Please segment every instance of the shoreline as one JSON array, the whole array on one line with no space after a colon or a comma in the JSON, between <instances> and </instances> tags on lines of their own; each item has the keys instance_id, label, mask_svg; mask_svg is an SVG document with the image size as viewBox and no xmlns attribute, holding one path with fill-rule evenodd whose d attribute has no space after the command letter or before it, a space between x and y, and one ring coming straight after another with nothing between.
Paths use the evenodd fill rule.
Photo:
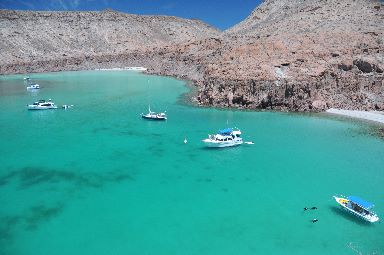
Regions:
<instances>
[{"instance_id":1,"label":"shoreline","mask_svg":"<svg viewBox=\"0 0 384 255\"><path fill-rule=\"evenodd\" d=\"M143 72L147 71L147 68L140 66L136 66L134 67L127 67L117 68L119 67L115 68L97 68L93 70L97 71L138 71Z\"/></svg>"},{"instance_id":2,"label":"shoreline","mask_svg":"<svg viewBox=\"0 0 384 255\"><path fill-rule=\"evenodd\" d=\"M377 123L379 123L384 124L384 112L376 111L367 111L349 110L345 110L332 108L325 111L326 113L331 114L348 117L364 120L371 121Z\"/></svg>"},{"instance_id":3,"label":"shoreline","mask_svg":"<svg viewBox=\"0 0 384 255\"><path fill-rule=\"evenodd\" d=\"M194 80L188 79L188 77L181 77L177 75L173 74L167 74L160 72L152 71L148 68L143 66L125 66L123 67L99 68L91 68L63 70L47 70L35 72L31 72L34 73L57 72L70 71L76 72L77 71L135 71L141 72L145 74L150 75L166 76L185 81L187 86L189 86L196 91L187 93L185 94L187 95L184 99L187 104L191 104L198 107L206 107L211 108L226 109L230 108L238 110L265 111L269 109L257 108L245 108L233 106L232 107L228 107L217 105L207 105L199 102L195 94L198 90L198 86ZM325 113L329 115L334 115L368 121L378 124L384 124L384 111L377 111L347 110L332 108L320 112ZM15 75L30 74L27 72L25 73L8 73L0 74L0 76L9 75ZM272 110L278 112L290 112L292 113L296 111L284 110ZM301 112L304 113L305 111Z\"/></svg>"}]
</instances>

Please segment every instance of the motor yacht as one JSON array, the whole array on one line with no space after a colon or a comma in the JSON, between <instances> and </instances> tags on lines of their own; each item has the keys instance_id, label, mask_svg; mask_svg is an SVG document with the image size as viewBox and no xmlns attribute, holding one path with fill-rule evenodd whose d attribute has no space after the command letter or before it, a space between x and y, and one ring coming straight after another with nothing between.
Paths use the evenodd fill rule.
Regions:
<instances>
[{"instance_id":1,"label":"motor yacht","mask_svg":"<svg viewBox=\"0 0 384 255\"><path fill-rule=\"evenodd\" d=\"M243 140L241 137L241 132L239 129L227 128L222 130L221 130L216 134L213 135L209 135L207 139L202 140L206 146L211 147L219 148L226 147L230 147L239 145L243 144Z\"/></svg>"},{"instance_id":2,"label":"motor yacht","mask_svg":"<svg viewBox=\"0 0 384 255\"><path fill-rule=\"evenodd\" d=\"M28 110L42 110L53 109L57 109L58 107L49 99L48 101L44 100L40 100L36 102L32 103L34 104L27 105Z\"/></svg>"}]
</instances>

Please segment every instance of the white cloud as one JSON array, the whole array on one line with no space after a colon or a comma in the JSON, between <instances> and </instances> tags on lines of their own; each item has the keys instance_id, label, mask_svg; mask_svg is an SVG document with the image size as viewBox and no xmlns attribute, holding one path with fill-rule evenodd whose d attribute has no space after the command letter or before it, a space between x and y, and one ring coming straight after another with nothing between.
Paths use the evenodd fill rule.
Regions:
<instances>
[{"instance_id":1,"label":"white cloud","mask_svg":"<svg viewBox=\"0 0 384 255\"><path fill-rule=\"evenodd\" d=\"M70 0L70 4L72 8L73 9L77 9L79 5L80 0L72 0L71 2Z\"/></svg>"},{"instance_id":2,"label":"white cloud","mask_svg":"<svg viewBox=\"0 0 384 255\"><path fill-rule=\"evenodd\" d=\"M173 2L169 2L171 3L167 3L161 6L162 9L164 10L168 10L172 9L177 5Z\"/></svg>"},{"instance_id":3,"label":"white cloud","mask_svg":"<svg viewBox=\"0 0 384 255\"><path fill-rule=\"evenodd\" d=\"M68 10L68 8L64 1L62 0L52 0L51 2L51 6L53 6L55 8L59 8L63 10Z\"/></svg>"},{"instance_id":4,"label":"white cloud","mask_svg":"<svg viewBox=\"0 0 384 255\"><path fill-rule=\"evenodd\" d=\"M29 9L34 10L36 8L35 5L31 4L33 3L22 1L19 2L21 3L29 8Z\"/></svg>"}]
</instances>

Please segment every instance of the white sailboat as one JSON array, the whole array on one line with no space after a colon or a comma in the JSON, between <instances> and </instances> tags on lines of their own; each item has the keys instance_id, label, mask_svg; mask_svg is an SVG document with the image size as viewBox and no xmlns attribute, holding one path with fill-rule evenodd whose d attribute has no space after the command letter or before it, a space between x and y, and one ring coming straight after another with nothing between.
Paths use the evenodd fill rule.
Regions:
<instances>
[{"instance_id":1,"label":"white sailboat","mask_svg":"<svg viewBox=\"0 0 384 255\"><path fill-rule=\"evenodd\" d=\"M150 104L148 108L148 113L146 114L142 113L141 116L142 118L150 120L167 120L167 117L165 113L166 111L158 113L154 112L151 111L150 106Z\"/></svg>"},{"instance_id":2,"label":"white sailboat","mask_svg":"<svg viewBox=\"0 0 384 255\"><path fill-rule=\"evenodd\" d=\"M25 77L24 79L27 85L27 90L35 90L40 89L40 85L31 81L30 77Z\"/></svg>"}]
</instances>

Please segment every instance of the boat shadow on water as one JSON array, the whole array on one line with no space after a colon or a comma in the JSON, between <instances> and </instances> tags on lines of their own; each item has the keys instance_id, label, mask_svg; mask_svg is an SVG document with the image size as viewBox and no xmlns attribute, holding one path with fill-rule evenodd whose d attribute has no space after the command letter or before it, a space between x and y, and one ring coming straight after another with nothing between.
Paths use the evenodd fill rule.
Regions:
<instances>
[{"instance_id":1,"label":"boat shadow on water","mask_svg":"<svg viewBox=\"0 0 384 255\"><path fill-rule=\"evenodd\" d=\"M336 215L338 215L338 217L342 217L348 219L348 220L353 222L362 226L368 227L372 227L375 225L371 223L363 220L364 219L359 218L352 214L348 212L337 206L329 206L330 210Z\"/></svg>"}]
</instances>

